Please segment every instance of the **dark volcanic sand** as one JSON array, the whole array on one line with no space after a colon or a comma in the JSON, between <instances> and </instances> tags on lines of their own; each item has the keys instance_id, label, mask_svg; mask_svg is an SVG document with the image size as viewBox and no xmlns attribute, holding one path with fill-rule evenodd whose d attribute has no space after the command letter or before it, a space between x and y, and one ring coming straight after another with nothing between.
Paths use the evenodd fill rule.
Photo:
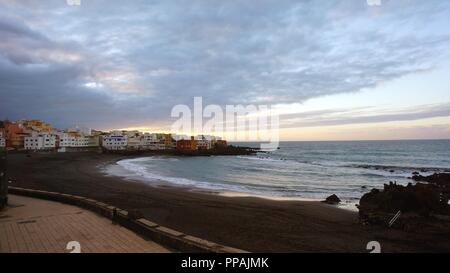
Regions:
<instances>
[{"instance_id":1,"label":"dark volcanic sand","mask_svg":"<svg viewBox=\"0 0 450 273\"><path fill-rule=\"evenodd\" d=\"M24 154L10 153L8 159L8 176L16 180L10 185L79 195L99 200L124 209L138 209L149 219L162 225L215 242L254 252L368 252L365 247L369 241L380 241L383 252L450 252L450 230L437 234L426 234L410 233L378 227L367 227L359 224L357 213L337 208L317 202L275 201L257 198L248 198L226 197L196 192L174 187L153 187L137 182L126 181L120 178L105 176L99 170L99 166L116 162L121 156L89 153L41 154L33 154L29 158Z\"/></svg>"}]
</instances>

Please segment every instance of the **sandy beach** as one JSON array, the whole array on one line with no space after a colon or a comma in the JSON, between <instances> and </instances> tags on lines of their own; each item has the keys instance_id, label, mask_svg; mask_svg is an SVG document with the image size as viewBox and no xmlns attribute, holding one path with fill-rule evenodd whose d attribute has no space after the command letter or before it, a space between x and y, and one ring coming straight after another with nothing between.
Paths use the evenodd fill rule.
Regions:
<instances>
[{"instance_id":1,"label":"sandy beach","mask_svg":"<svg viewBox=\"0 0 450 273\"><path fill-rule=\"evenodd\" d=\"M438 234L420 233L411 233L379 227L359 225L357 213L317 202L305 201L282 201L270 200L254 197L230 197L204 193L170 186L150 186L146 184L106 175L100 171L101 167L113 164L122 157L118 155L86 153L42 154L32 154L30 158L21 153L11 153L8 157L8 176L13 179L12 186L68 193L93 198L127 210L139 210L148 219L179 231L219 243L253 252L370 252L365 248L369 241L379 241L383 252L450 252L450 245L448 241L449 231Z\"/></svg>"}]
</instances>

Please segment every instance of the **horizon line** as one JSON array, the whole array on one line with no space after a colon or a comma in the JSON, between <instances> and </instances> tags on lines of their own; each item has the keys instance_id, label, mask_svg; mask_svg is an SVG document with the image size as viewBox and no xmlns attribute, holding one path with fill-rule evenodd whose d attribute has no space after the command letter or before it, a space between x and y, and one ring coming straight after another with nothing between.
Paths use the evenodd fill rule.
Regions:
<instances>
[{"instance_id":1,"label":"horizon line","mask_svg":"<svg viewBox=\"0 0 450 273\"><path fill-rule=\"evenodd\" d=\"M450 138L446 138L426 139L422 139L419 138L415 139L376 139L366 140L362 139L348 140L281 140L278 142L361 142L368 141L372 142L379 141L440 141L438 140L443 141L443 140L450 141ZM264 143L264 141L259 141L238 140L234 141L229 141L229 143L241 142L242 143Z\"/></svg>"}]
</instances>

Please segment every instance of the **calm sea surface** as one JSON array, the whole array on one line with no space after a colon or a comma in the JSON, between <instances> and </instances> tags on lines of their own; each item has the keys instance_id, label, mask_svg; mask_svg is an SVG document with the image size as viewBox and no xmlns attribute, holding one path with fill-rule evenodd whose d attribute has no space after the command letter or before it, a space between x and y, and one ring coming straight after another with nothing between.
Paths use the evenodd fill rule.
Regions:
<instances>
[{"instance_id":1,"label":"calm sea surface","mask_svg":"<svg viewBox=\"0 0 450 273\"><path fill-rule=\"evenodd\" d=\"M331 194L336 194L348 204L353 204L366 192L373 188L379 188L390 181L396 181L401 184L407 184L413 171L418 171L424 174L431 174L435 171L450 171L450 140L430 140L428 141L360 141L338 142L281 142L279 150L269 153L261 153L255 156L179 157L151 157L123 160L106 170L109 174L137 178L146 183L165 183L216 191L224 193L229 192L278 197L323 199ZM257 143L238 143L242 146L257 146Z\"/></svg>"}]
</instances>

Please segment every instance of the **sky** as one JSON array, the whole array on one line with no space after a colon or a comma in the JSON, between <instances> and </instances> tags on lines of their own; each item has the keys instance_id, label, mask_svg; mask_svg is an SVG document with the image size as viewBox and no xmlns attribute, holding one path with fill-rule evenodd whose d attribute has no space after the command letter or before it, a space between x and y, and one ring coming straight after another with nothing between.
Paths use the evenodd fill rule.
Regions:
<instances>
[{"instance_id":1,"label":"sky","mask_svg":"<svg viewBox=\"0 0 450 273\"><path fill-rule=\"evenodd\" d=\"M79 6L68 5L66 0L0 0L0 119L42 119L60 128L83 126L104 130L137 128L147 131L168 131L174 120L170 116L172 107L181 103L192 106L194 97L202 96L204 104L270 105L280 116L280 136L282 140L450 139L450 6L450 1L383 0L219 1L144 1L82 0Z\"/></svg>"}]
</instances>

